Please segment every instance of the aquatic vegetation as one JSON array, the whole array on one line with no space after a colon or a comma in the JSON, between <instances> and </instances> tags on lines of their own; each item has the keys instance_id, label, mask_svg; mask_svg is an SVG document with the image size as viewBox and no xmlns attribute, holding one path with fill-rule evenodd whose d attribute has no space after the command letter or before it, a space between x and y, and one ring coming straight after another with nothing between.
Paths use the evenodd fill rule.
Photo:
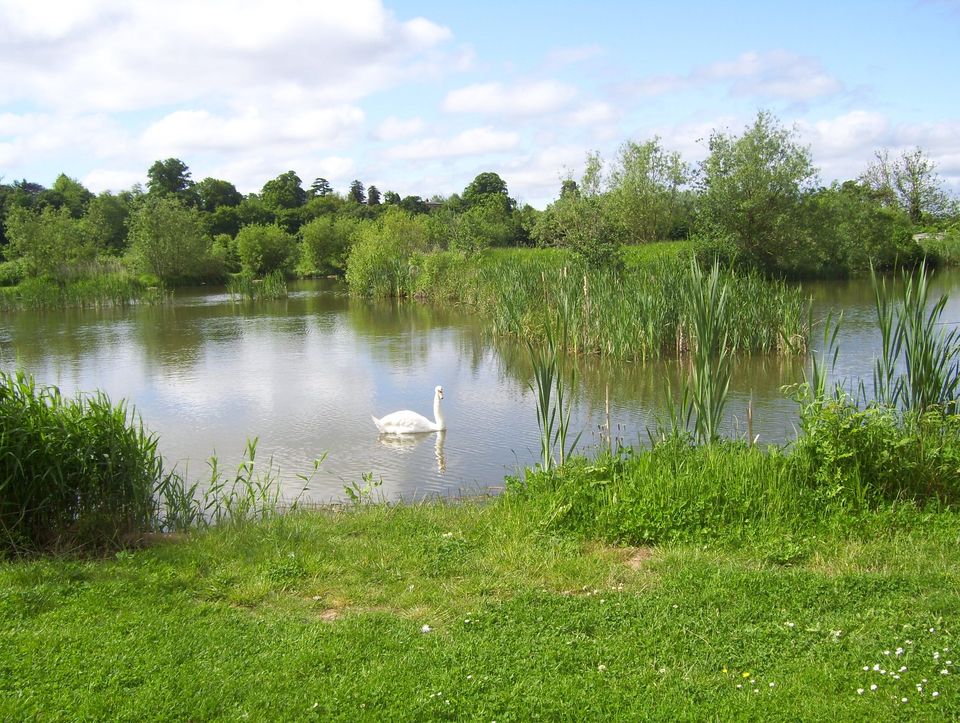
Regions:
<instances>
[{"instance_id":1,"label":"aquatic vegetation","mask_svg":"<svg viewBox=\"0 0 960 723\"><path fill-rule=\"evenodd\" d=\"M281 271L275 270L267 274L261 279L254 278L251 274L243 273L230 277L227 283L227 290L233 301L241 300L254 301L283 299L287 297L288 293L287 283Z\"/></svg>"}]
</instances>

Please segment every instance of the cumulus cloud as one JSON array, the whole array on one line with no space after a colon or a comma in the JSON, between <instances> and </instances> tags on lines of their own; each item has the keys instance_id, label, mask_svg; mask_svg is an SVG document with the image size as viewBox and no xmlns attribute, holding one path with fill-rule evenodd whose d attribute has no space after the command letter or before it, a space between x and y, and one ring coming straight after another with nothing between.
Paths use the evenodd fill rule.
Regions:
<instances>
[{"instance_id":1,"label":"cumulus cloud","mask_svg":"<svg viewBox=\"0 0 960 723\"><path fill-rule=\"evenodd\" d=\"M485 154L511 150L519 144L519 134L511 131L499 131L489 126L467 129L450 138L436 137L426 138L391 148L386 153L387 157L394 159L421 160Z\"/></svg>"},{"instance_id":2,"label":"cumulus cloud","mask_svg":"<svg viewBox=\"0 0 960 723\"><path fill-rule=\"evenodd\" d=\"M400 21L377 0L311 3L283 0L267 4L254 0L169 0L165 2L108 3L79 0L53 12L47 3L3 4L0 8L0 68L5 80L0 93L0 102L27 101L43 107L115 110L136 110L184 102L214 93L226 98L240 97L251 88L272 86L278 77L329 102L351 101L391 85L436 63L431 54L452 37L448 29L423 18Z\"/></svg>"},{"instance_id":3,"label":"cumulus cloud","mask_svg":"<svg viewBox=\"0 0 960 723\"><path fill-rule=\"evenodd\" d=\"M731 95L802 102L837 94L844 90L843 84L824 69L818 59L782 50L763 52L746 52L734 59L720 61L693 69L690 73L652 76L626 86L627 91L644 96L655 96L713 85L725 85Z\"/></svg>"},{"instance_id":4,"label":"cumulus cloud","mask_svg":"<svg viewBox=\"0 0 960 723\"><path fill-rule=\"evenodd\" d=\"M421 132L424 127L424 123L422 119L418 117L403 119L394 116L390 116L380 123L374 135L375 139L387 141L395 141L414 136Z\"/></svg>"},{"instance_id":5,"label":"cumulus cloud","mask_svg":"<svg viewBox=\"0 0 960 723\"><path fill-rule=\"evenodd\" d=\"M572 86L552 80L521 83L510 86L497 82L475 84L449 92L442 103L443 110L453 113L477 113L519 116L539 115L558 111L569 106L577 95L577 89Z\"/></svg>"}]
</instances>

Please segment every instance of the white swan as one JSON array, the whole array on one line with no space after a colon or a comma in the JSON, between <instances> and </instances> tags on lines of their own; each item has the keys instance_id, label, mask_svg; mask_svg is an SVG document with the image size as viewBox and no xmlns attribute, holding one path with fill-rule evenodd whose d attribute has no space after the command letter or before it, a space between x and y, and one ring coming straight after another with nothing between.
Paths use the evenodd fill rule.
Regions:
<instances>
[{"instance_id":1,"label":"white swan","mask_svg":"<svg viewBox=\"0 0 960 723\"><path fill-rule=\"evenodd\" d=\"M378 419L371 415L373 420L381 434L406 434L441 431L446 429L440 403L443 398L443 389L438 385L435 389L434 404L434 412L435 422L428 419L417 413L407 410L395 412Z\"/></svg>"}]
</instances>

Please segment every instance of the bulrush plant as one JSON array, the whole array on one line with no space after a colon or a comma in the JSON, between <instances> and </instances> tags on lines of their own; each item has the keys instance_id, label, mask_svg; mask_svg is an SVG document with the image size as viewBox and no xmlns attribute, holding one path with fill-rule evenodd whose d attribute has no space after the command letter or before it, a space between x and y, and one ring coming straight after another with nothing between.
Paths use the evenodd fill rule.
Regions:
<instances>
[{"instance_id":1,"label":"bulrush plant","mask_svg":"<svg viewBox=\"0 0 960 723\"><path fill-rule=\"evenodd\" d=\"M251 274L240 274L229 279L227 285L227 290L233 301L242 300L252 301L271 300L286 298L288 294L288 287L281 271L272 271L260 279L255 279Z\"/></svg>"}]
</instances>

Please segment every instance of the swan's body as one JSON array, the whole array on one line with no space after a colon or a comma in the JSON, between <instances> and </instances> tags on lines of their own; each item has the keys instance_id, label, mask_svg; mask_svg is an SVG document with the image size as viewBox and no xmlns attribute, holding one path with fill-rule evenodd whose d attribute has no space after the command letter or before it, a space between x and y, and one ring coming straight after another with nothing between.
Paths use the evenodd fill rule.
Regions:
<instances>
[{"instance_id":1,"label":"swan's body","mask_svg":"<svg viewBox=\"0 0 960 723\"><path fill-rule=\"evenodd\" d=\"M438 385L435 389L434 404L434 413L435 421L430 420L419 414L409 410L395 412L378 419L372 416L374 422L381 434L408 434L441 431L446 429L440 403L443 398L443 388Z\"/></svg>"}]
</instances>

